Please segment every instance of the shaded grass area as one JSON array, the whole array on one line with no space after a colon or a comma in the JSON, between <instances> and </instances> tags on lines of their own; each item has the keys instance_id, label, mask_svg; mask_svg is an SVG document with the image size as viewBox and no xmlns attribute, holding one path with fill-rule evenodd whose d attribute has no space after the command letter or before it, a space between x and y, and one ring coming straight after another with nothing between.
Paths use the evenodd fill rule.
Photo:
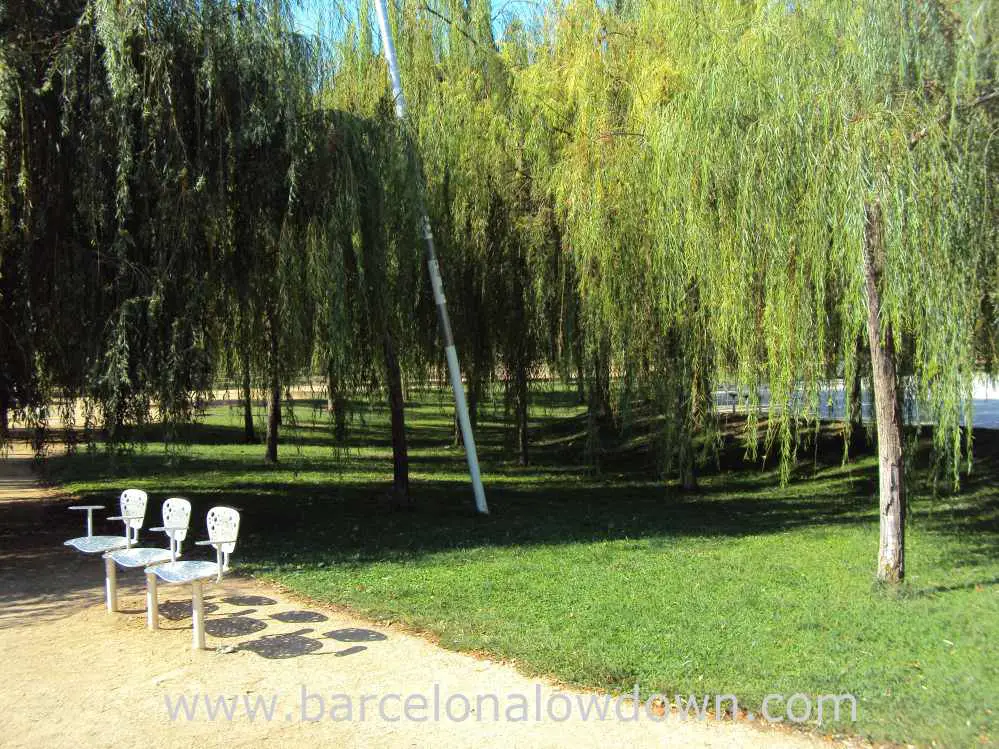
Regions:
<instances>
[{"instance_id":1,"label":"shaded grass area","mask_svg":"<svg viewBox=\"0 0 999 749\"><path fill-rule=\"evenodd\" d=\"M432 633L448 648L482 651L518 661L525 671L595 688L704 695L735 694L743 707L758 710L766 694L853 694L858 700L858 722L825 720L817 731L855 733L877 739L957 746L996 743L999 615L999 434L977 433L975 469L961 494L932 499L919 470L911 477L907 583L898 590L881 589L872 582L878 543L875 460L866 454L843 466L841 443L826 429L796 468L791 484L780 486L776 472L744 463L742 446L727 440L719 471L702 476L700 493L683 496L657 478L648 438L638 429L607 445L599 477L583 464L585 416L570 391L541 392L532 418L532 467L517 467L500 404L485 404L477 434L492 515L476 517L461 450L452 447L453 424L445 396L424 392L407 410L415 508L402 511L388 497L392 459L385 411L366 405L345 446L336 447L318 403L299 402L286 423L279 467L264 466L262 445L241 445L241 412L217 407L181 434L183 445L151 442L126 454L87 451L46 461L48 476L89 499L110 503L125 485L147 488L155 501L177 493L191 498L198 518L215 503L233 504L244 512L237 563L303 593ZM782 702L770 702L771 713L782 714Z\"/></svg>"}]
</instances>

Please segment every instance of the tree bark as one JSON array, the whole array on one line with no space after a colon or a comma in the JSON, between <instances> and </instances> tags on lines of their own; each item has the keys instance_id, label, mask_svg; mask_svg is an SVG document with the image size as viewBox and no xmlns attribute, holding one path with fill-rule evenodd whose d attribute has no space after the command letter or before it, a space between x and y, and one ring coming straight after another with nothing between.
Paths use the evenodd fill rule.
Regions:
<instances>
[{"instance_id":1,"label":"tree bark","mask_svg":"<svg viewBox=\"0 0 999 749\"><path fill-rule=\"evenodd\" d=\"M278 332L272 315L271 321L270 340L270 359L269 366L270 372L268 412L268 423L267 427L265 460L270 463L276 463L278 459L278 444L282 395L280 377Z\"/></svg>"},{"instance_id":2,"label":"tree bark","mask_svg":"<svg viewBox=\"0 0 999 749\"><path fill-rule=\"evenodd\" d=\"M680 464L680 471L681 487L684 492L696 492L698 489L695 460L695 451L689 434L685 434L683 439L684 443L681 449Z\"/></svg>"},{"instance_id":3,"label":"tree bark","mask_svg":"<svg viewBox=\"0 0 999 749\"><path fill-rule=\"evenodd\" d=\"M5 439L9 436L9 421L10 399L9 394L5 388L0 393L0 440Z\"/></svg>"},{"instance_id":4,"label":"tree bark","mask_svg":"<svg viewBox=\"0 0 999 749\"><path fill-rule=\"evenodd\" d=\"M250 360L248 348L242 355L242 399L244 423L244 441L248 443L257 443L257 438L255 432L252 408L251 377Z\"/></svg>"},{"instance_id":5,"label":"tree bark","mask_svg":"<svg viewBox=\"0 0 999 749\"><path fill-rule=\"evenodd\" d=\"M336 375L332 364L330 364L327 371L328 379L328 395L327 399L328 411L334 415L334 436L336 441L340 443L345 442L347 433L346 420L346 399L340 384L340 378Z\"/></svg>"},{"instance_id":6,"label":"tree bark","mask_svg":"<svg viewBox=\"0 0 999 749\"><path fill-rule=\"evenodd\" d=\"M900 583L904 578L904 531L906 512L906 500L903 480L902 419L897 390L896 356L891 325L887 324L882 339L880 319L881 313L880 282L884 263L882 238L883 222L879 204L867 204L865 208L865 234L863 246L865 282L868 312L867 322L877 427L879 466L879 498L880 538L877 577L881 582Z\"/></svg>"},{"instance_id":7,"label":"tree bark","mask_svg":"<svg viewBox=\"0 0 999 749\"><path fill-rule=\"evenodd\" d=\"M866 352L862 336L859 336L856 343L855 362L853 377L849 384L850 390L850 407L847 415L849 436L848 449L852 452L860 451L867 445L866 432L863 421L863 372L868 365Z\"/></svg>"},{"instance_id":8,"label":"tree bark","mask_svg":"<svg viewBox=\"0 0 999 749\"><path fill-rule=\"evenodd\" d=\"M529 388L527 369L523 362L519 362L516 368L515 381L515 387L517 442L520 465L525 466L529 465L529 441L528 422Z\"/></svg>"},{"instance_id":9,"label":"tree bark","mask_svg":"<svg viewBox=\"0 0 999 749\"><path fill-rule=\"evenodd\" d=\"M694 439L700 419L699 407L700 403L698 389L698 376L695 369L691 377L691 387L685 392L681 391L680 413L686 412L686 419L682 427L681 442L680 469L681 489L686 492L694 492L698 490L698 486L696 466L696 447Z\"/></svg>"},{"instance_id":10,"label":"tree bark","mask_svg":"<svg viewBox=\"0 0 999 749\"><path fill-rule=\"evenodd\" d=\"M583 349L583 344L582 339L577 330L573 342L573 358L575 362L576 374L577 401L579 405L585 405L587 400L586 395L586 381L584 369L584 363L585 355Z\"/></svg>"},{"instance_id":11,"label":"tree bark","mask_svg":"<svg viewBox=\"0 0 999 749\"><path fill-rule=\"evenodd\" d=\"M383 338L391 419L391 428L393 452L394 482L394 491L396 500L410 502L408 466L408 454L405 430L405 406L400 367L398 361L392 336L387 330Z\"/></svg>"},{"instance_id":12,"label":"tree bark","mask_svg":"<svg viewBox=\"0 0 999 749\"><path fill-rule=\"evenodd\" d=\"M606 425L611 421L613 410L611 403L610 382L610 358L603 345L600 352L594 355L594 378L591 393L590 409L596 409L596 419L599 424Z\"/></svg>"}]
</instances>

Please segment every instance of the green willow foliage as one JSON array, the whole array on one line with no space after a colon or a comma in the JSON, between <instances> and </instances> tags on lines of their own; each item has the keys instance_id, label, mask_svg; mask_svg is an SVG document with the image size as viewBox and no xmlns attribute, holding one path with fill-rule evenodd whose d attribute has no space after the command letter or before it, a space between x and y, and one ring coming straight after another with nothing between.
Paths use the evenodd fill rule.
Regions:
<instances>
[{"instance_id":1,"label":"green willow foliage","mask_svg":"<svg viewBox=\"0 0 999 749\"><path fill-rule=\"evenodd\" d=\"M623 362L638 356L656 380L694 374L687 401L695 404L702 371L708 383L730 375L752 391L767 385L773 403L768 438L778 439L785 469L794 450L793 422L805 405L820 413L819 389L831 376L852 376L865 315L861 253L865 205L880 203L887 221L882 329L893 326L913 389L938 425L934 437L957 479L961 417L969 418L971 378L981 361L974 340L982 309L995 309L995 209L989 195L995 162L988 149L995 128L994 105L984 101L996 87L996 12L990 3L829 2L680 4L654 1L609 11L591 2L575 2L555 14L544 59L522 81L529 91L553 103L549 127L559 145L547 173L581 269L580 291L593 327L610 331ZM664 346L664 340L679 340L680 357ZM993 341L997 321L983 320Z\"/></svg>"},{"instance_id":2,"label":"green willow foliage","mask_svg":"<svg viewBox=\"0 0 999 749\"><path fill-rule=\"evenodd\" d=\"M763 409L755 393L769 390L766 451L779 456L786 475L797 447L800 418L816 419L828 381L867 373L862 250L865 210L879 206L885 223L882 332L893 331L906 390L929 410L939 454L957 481L974 372L994 369L999 325L999 258L996 251L997 9L985 0L618 2L575 0L547 5L536 24L513 18L497 37L489 0L436 0L390 4L411 119L405 131L395 123L369 2L350 3L323 17L326 37L305 38L293 32L290 9L279 2L48 0L6 7L0 66L0 112L3 221L0 336L7 351L0 395L23 404L41 403L53 387L92 397L111 426L145 419L153 402L173 422L191 417L192 396L248 363L259 383L322 373L340 394L380 379L385 340L395 341L407 375L424 376L441 370L439 342L416 233L414 171L422 172L471 405L494 376L506 381L525 461L529 377L547 369L587 382L592 415L611 410L611 377L622 382L615 416L626 421L629 404L645 400L657 408L663 464L689 486L718 438L714 390L725 381L753 394L746 443L754 447Z\"/></svg>"},{"instance_id":3,"label":"green willow foliage","mask_svg":"<svg viewBox=\"0 0 999 749\"><path fill-rule=\"evenodd\" d=\"M21 356L5 358L3 395L23 407L47 402L55 388L98 407L112 442L123 437L121 427L147 420L153 408L170 425L191 419L199 395L208 392L217 372L245 358L266 383L287 382L308 370L317 350L363 364L372 358L365 333L389 325L394 235L409 235L398 224L413 222L402 201L389 202L384 188L401 151L389 117L364 118L318 109L315 94L323 63L319 46L292 31L290 8L277 2L92 1L87 3L52 2L7 10L0 84L4 210L2 327L14 339L4 347ZM343 353L342 342L360 334L357 350Z\"/></svg>"}]
</instances>

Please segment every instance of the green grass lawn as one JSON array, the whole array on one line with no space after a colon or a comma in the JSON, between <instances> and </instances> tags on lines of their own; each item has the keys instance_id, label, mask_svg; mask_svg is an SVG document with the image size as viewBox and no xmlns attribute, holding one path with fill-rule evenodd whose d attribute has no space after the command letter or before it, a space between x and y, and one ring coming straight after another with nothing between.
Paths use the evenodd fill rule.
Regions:
<instances>
[{"instance_id":1,"label":"green grass lawn","mask_svg":"<svg viewBox=\"0 0 999 749\"><path fill-rule=\"evenodd\" d=\"M976 469L961 495L931 499L918 472L911 485L906 585L886 591L872 583L878 542L875 463L869 455L841 466L841 445L829 438L796 469L791 483L781 488L775 471L742 464L738 445L725 450L724 471L701 477L702 491L686 497L658 481L651 452L638 432L622 436L597 477L583 464L584 419L569 392L539 392L532 427L534 466L518 467L500 411L486 408L477 434L492 516L475 517L462 451L451 446L452 424L445 395L422 393L407 411L415 509L395 510L386 496L392 469L386 412L373 406L353 425L348 448L334 451L329 426L312 402L297 405L294 426L284 429L280 467L264 466L262 445L241 445L240 412L221 406L184 432L182 448L154 442L123 456L88 450L46 461L49 476L73 491L107 502L126 485L147 488L157 500L178 493L193 500L197 518L214 503L233 504L243 510L243 536L234 561L305 594L432 633L447 647L515 659L525 671L599 689L708 695L737 694L743 707L757 711L765 694L854 694L858 701L858 722L825 723L817 730L929 745L968 746L999 742L994 711L999 710L999 501L999 434L979 433Z\"/></svg>"}]
</instances>

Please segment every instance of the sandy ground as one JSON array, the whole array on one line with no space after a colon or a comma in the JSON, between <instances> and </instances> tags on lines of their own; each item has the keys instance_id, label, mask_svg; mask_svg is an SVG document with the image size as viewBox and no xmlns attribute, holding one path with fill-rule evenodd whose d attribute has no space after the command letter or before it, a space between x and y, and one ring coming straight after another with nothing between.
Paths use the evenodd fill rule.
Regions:
<instances>
[{"instance_id":1,"label":"sandy ground","mask_svg":"<svg viewBox=\"0 0 999 749\"><path fill-rule=\"evenodd\" d=\"M831 747L831 740L741 721L680 721L674 713L657 723L641 714L639 721L617 719L613 703L607 720L581 719L577 701L591 696L529 679L507 665L444 650L419 637L368 622L296 597L255 580L236 576L206 587L208 650L191 650L189 587L160 587L161 630L145 630L143 580L140 571L119 572L121 613L106 613L103 602L103 564L61 545L64 539L83 531L82 515L65 511L73 499L37 485L23 451L0 462L0 745L7 747L261 747L266 746L401 747ZM220 712L210 719L204 698L214 707L220 697L235 708L230 721ZM575 709L567 722L547 716L549 705L560 719L569 700ZM625 719L634 717L630 704L619 707ZM186 698L191 717L179 705ZM143 536L151 544L157 534Z\"/></svg>"}]
</instances>

